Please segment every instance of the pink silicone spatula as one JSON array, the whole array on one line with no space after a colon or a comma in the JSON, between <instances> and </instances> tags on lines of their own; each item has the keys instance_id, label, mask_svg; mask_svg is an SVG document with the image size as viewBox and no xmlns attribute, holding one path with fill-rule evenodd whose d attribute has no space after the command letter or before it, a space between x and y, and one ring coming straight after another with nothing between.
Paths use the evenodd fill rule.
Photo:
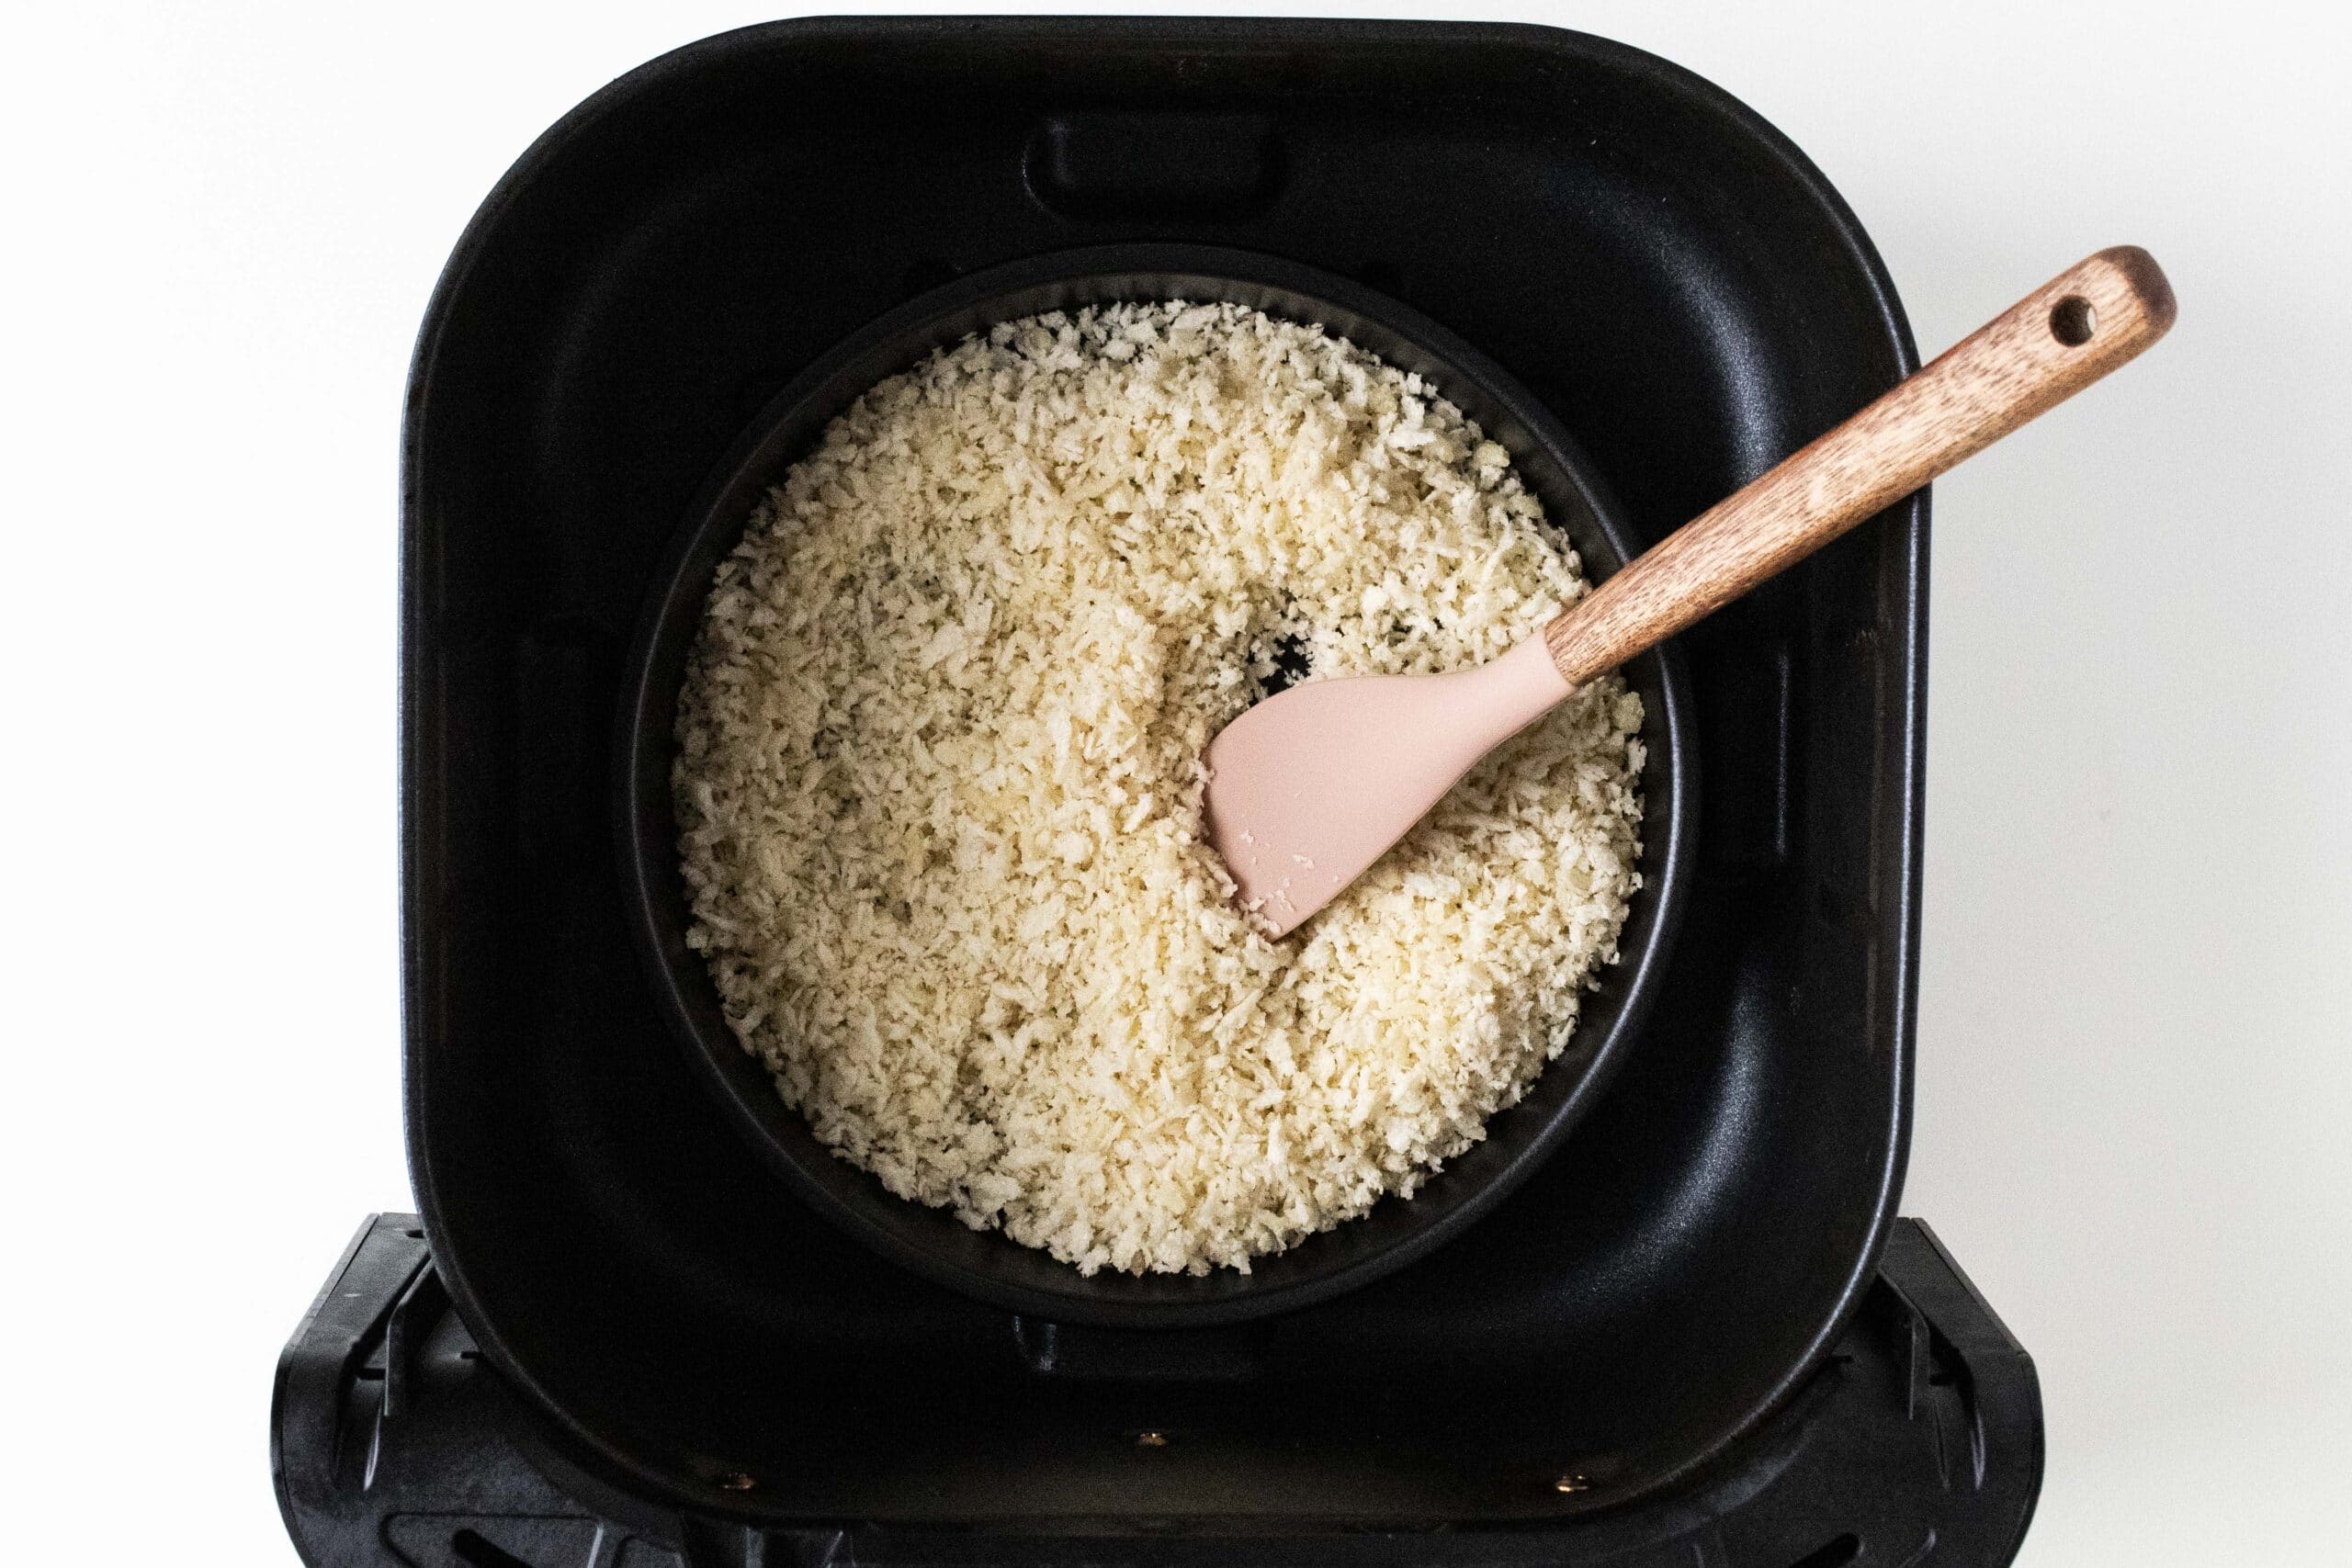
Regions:
<instances>
[{"instance_id":1,"label":"pink silicone spatula","mask_svg":"<svg viewBox=\"0 0 2352 1568\"><path fill-rule=\"evenodd\" d=\"M2167 280L2146 251L2127 246L2100 251L2052 280L1879 399L1628 564L1510 653L1475 669L1430 676L1339 679L1296 685L1247 710L1213 740L1207 750L1207 836L1233 874L1242 902L1284 934L1324 907L1408 830L1477 761L1579 688L1779 572L2144 351L2173 324L2177 306Z\"/></svg>"}]
</instances>

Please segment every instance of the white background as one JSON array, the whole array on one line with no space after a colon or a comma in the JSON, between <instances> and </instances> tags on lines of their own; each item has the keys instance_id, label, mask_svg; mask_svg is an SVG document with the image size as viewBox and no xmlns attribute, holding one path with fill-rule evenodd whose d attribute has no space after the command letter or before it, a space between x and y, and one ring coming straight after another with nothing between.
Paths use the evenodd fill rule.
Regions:
<instances>
[{"instance_id":1,"label":"white background","mask_svg":"<svg viewBox=\"0 0 2352 1568\"><path fill-rule=\"evenodd\" d=\"M2352 1427L2352 1136L2346 973L2352 967L2347 493L2352 491L2345 23L2267 5L1661 6L1490 6L1626 39L1695 67L1771 118L1818 161L1874 234L1930 352L2088 250L2132 240L2164 260L2183 299L2179 329L2152 356L1938 486L1921 1066L1907 1212L1929 1217L2040 1362L2049 1416L2049 1475L2026 1564L2342 1562ZM7 680L0 1146L10 1208L5 1393L11 1561L290 1562L264 1458L272 1359L347 1235L370 1209L407 1206L397 1098L393 718L396 435L405 355L438 266L479 197L540 130L605 80L679 42L763 16L756 6L549 4L17 6L0 26L6 318L0 329L0 666Z\"/></svg>"}]
</instances>

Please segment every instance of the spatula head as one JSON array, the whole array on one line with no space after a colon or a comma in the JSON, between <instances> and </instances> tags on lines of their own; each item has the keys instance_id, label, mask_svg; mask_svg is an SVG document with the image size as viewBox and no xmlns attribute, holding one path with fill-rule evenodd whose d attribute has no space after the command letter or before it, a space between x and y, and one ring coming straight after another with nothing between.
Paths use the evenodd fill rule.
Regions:
<instances>
[{"instance_id":1,"label":"spatula head","mask_svg":"<svg viewBox=\"0 0 2352 1568\"><path fill-rule=\"evenodd\" d=\"M1284 935L1323 908L1403 836L1486 754L1570 694L1538 635L1498 659L1468 671L1438 675L1338 679L1296 685L1250 708L1217 736L1207 749L1206 831L1235 880L1242 904Z\"/></svg>"}]
</instances>

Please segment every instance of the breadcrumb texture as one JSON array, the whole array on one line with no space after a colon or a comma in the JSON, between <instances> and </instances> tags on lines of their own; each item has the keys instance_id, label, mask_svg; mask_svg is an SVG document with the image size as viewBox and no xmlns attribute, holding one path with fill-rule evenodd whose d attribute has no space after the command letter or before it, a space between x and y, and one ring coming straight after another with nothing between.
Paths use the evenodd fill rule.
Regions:
<instances>
[{"instance_id":1,"label":"breadcrumb texture","mask_svg":"<svg viewBox=\"0 0 2352 1568\"><path fill-rule=\"evenodd\" d=\"M1485 761L1397 848L1297 934L1270 942L1246 920L1201 829L1204 743L1262 693L1280 653L1305 650L1311 678L1446 671L1499 655L1584 589L1577 566L1496 446L1430 388L1342 339L1234 305L1125 303L1000 324L872 389L787 475L718 570L683 694L673 784L694 928L733 1030L826 1144L899 1194L1047 1251L1084 1272L1235 1269L1414 1190L1522 1093L1567 1041L1596 966L1611 961L1637 874L1641 701L1613 681L1595 683Z\"/></svg>"}]
</instances>

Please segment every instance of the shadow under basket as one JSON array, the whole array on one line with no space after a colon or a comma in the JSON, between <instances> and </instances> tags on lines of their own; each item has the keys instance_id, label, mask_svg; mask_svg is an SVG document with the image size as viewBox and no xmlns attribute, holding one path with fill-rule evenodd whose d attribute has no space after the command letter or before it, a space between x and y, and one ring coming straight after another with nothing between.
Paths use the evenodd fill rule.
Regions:
<instances>
[{"instance_id":1,"label":"shadow under basket","mask_svg":"<svg viewBox=\"0 0 2352 1568\"><path fill-rule=\"evenodd\" d=\"M1684 912L1650 1015L1575 1133L1506 1199L1422 1258L1325 1301L1246 1322L1163 1331L1089 1326L991 1306L891 1263L799 1201L679 1048L632 941L616 832L629 640L688 510L763 408L827 350L919 294L1024 256L1149 241L1242 250L1359 280L1487 355L1571 434L1643 547L1879 394L1917 364L1899 304L1866 235L1816 169L1755 113L1678 66L1604 40L1537 28L1313 21L914 18L774 23L703 40L620 78L546 132L491 194L453 254L419 337L403 432L401 749L405 1113L420 1220L371 1225L287 1352L276 1424L281 1502L311 1562L534 1566L798 1562L1722 1562L1777 1567L2007 1561L2039 1487L2041 1425L2030 1364L1922 1231L1896 1218L1910 1120L1925 685L1927 496L1923 491L1676 641L1689 678L1697 804Z\"/></svg>"}]
</instances>

